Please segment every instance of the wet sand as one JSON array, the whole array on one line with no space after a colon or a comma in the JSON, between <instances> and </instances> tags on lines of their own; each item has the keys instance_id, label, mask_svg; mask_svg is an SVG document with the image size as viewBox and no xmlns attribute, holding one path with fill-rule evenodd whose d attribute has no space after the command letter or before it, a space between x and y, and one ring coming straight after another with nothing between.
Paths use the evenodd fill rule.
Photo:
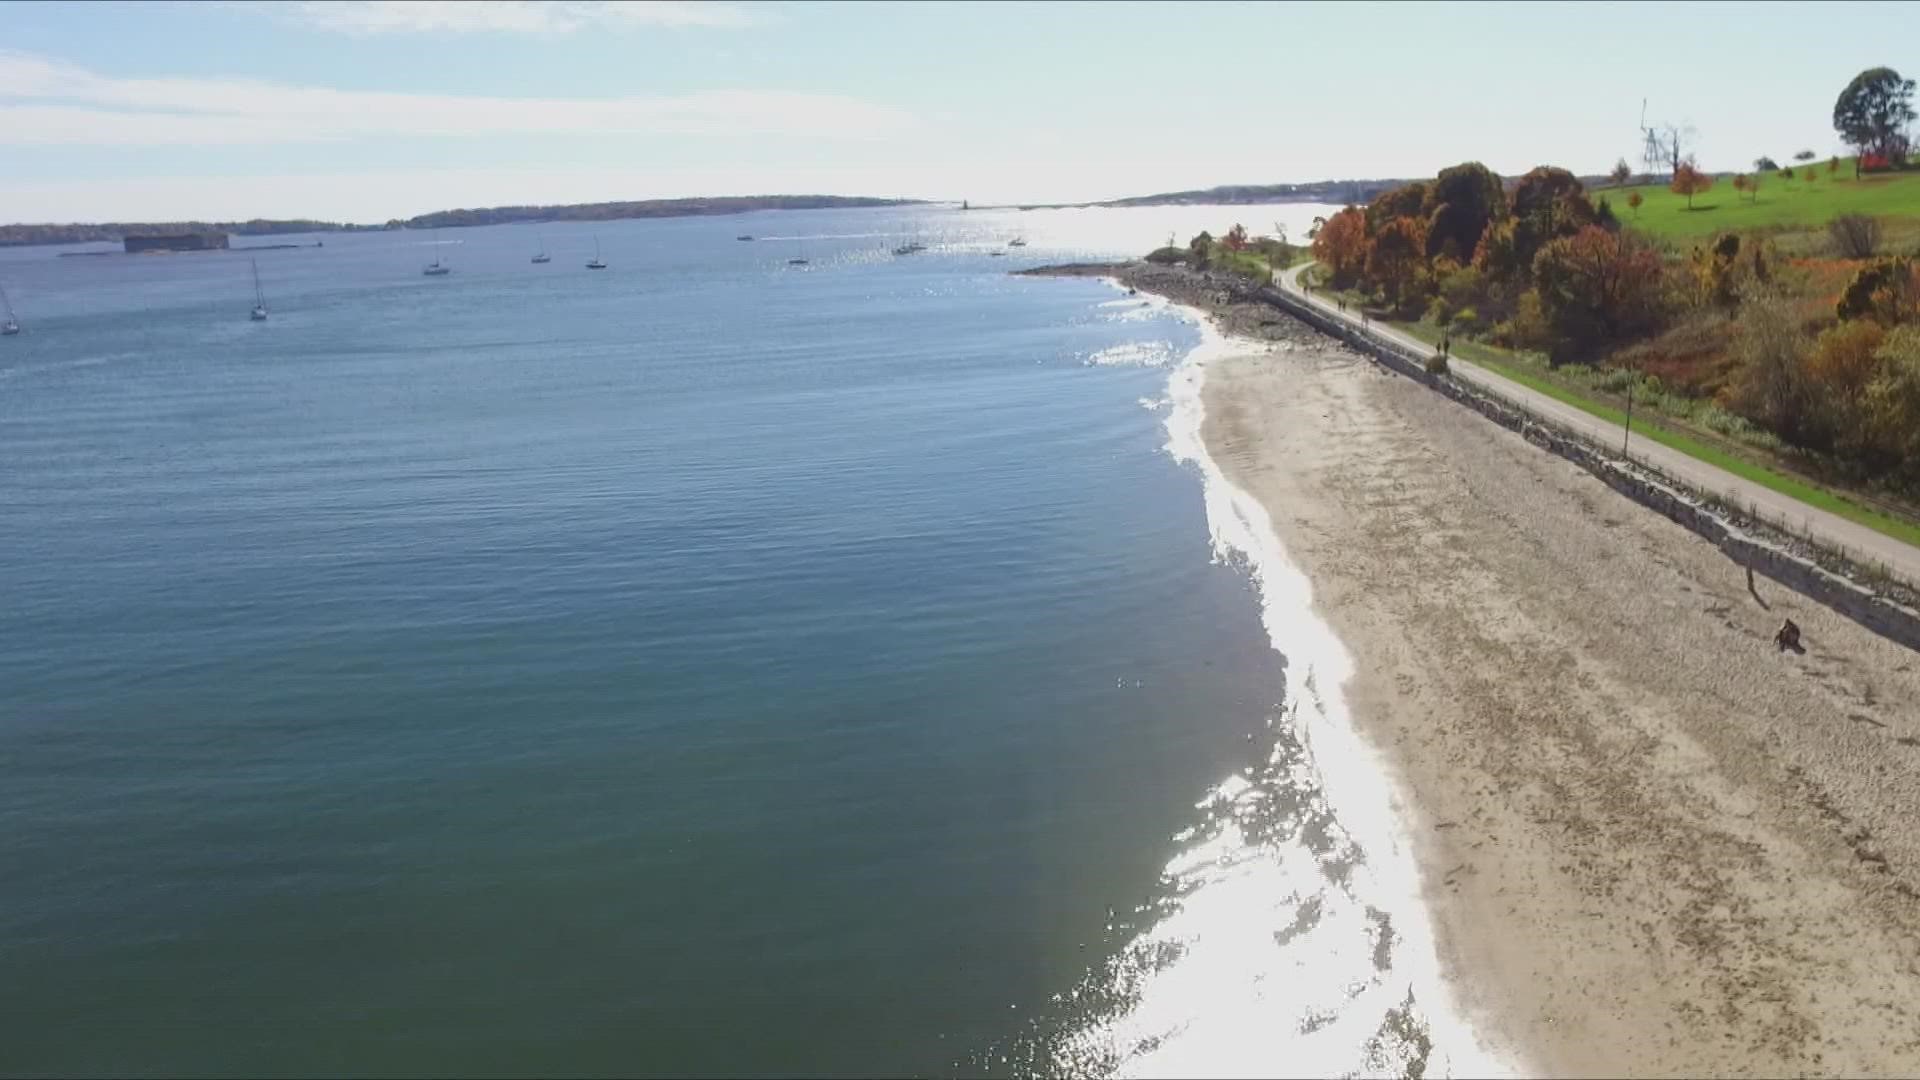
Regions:
<instances>
[{"instance_id":1,"label":"wet sand","mask_svg":"<svg viewBox=\"0 0 1920 1080\"><path fill-rule=\"evenodd\" d=\"M1744 573L1705 542L1466 409L1305 331L1262 324L1264 337L1211 362L1205 383L1205 442L1228 477L1263 502L1291 556L1315 583L1315 605L1345 642L1357 673L1344 688L1352 717L1394 770L1432 912L1442 969L1491 1048L1547 1075L1916 1075L1920 1064L1920 657L1762 579L1750 594ZM1805 655L1777 652L1771 638L1784 617L1804 628ZM1228 329L1251 328L1228 312Z\"/></svg>"}]
</instances>

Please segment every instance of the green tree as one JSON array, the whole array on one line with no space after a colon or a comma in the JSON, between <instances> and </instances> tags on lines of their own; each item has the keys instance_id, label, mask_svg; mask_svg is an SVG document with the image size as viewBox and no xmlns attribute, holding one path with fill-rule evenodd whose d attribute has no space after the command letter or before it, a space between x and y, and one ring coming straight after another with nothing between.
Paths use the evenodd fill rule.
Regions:
<instances>
[{"instance_id":1,"label":"green tree","mask_svg":"<svg viewBox=\"0 0 1920 1080\"><path fill-rule=\"evenodd\" d=\"M1858 153L1856 160L1856 178L1859 174L1861 158L1872 155L1894 166L1904 165L1909 145L1905 128L1917 117L1912 103L1915 81L1903 78L1891 67L1877 67L1860 72L1838 96L1833 112L1834 127Z\"/></svg>"},{"instance_id":2,"label":"green tree","mask_svg":"<svg viewBox=\"0 0 1920 1080\"><path fill-rule=\"evenodd\" d=\"M1779 165L1769 156L1764 155L1755 159L1753 163L1756 172L1774 172L1779 169Z\"/></svg>"},{"instance_id":3,"label":"green tree","mask_svg":"<svg viewBox=\"0 0 1920 1080\"><path fill-rule=\"evenodd\" d=\"M1442 170L1428 188L1426 201L1421 209L1427 220L1427 257L1432 258L1446 256L1460 262L1471 261L1487 226L1507 213L1507 202L1501 178L1479 162L1466 162Z\"/></svg>"},{"instance_id":4,"label":"green tree","mask_svg":"<svg viewBox=\"0 0 1920 1080\"><path fill-rule=\"evenodd\" d=\"M1212 248L1214 240L1210 233L1203 230L1190 241L1188 263L1193 269L1204 270L1210 265L1212 258Z\"/></svg>"}]
</instances>

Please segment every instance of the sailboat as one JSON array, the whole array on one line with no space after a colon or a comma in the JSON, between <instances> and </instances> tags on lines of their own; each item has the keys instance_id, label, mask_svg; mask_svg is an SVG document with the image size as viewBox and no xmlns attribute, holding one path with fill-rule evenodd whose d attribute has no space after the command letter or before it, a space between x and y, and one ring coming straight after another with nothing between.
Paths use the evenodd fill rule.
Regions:
<instances>
[{"instance_id":1,"label":"sailboat","mask_svg":"<svg viewBox=\"0 0 1920 1080\"><path fill-rule=\"evenodd\" d=\"M265 321L268 317L269 312L265 302L257 267L257 259L251 259L252 272L256 295L256 302L251 310L250 317L251 321Z\"/></svg>"},{"instance_id":2,"label":"sailboat","mask_svg":"<svg viewBox=\"0 0 1920 1080\"><path fill-rule=\"evenodd\" d=\"M1024 238L1016 237L1009 241L1007 246L1011 248L1023 247L1027 246L1027 242Z\"/></svg>"},{"instance_id":3,"label":"sailboat","mask_svg":"<svg viewBox=\"0 0 1920 1080\"><path fill-rule=\"evenodd\" d=\"M599 241L596 236L596 245L594 258L586 264L586 268L596 270L605 269L607 265L601 258Z\"/></svg>"},{"instance_id":4,"label":"sailboat","mask_svg":"<svg viewBox=\"0 0 1920 1080\"><path fill-rule=\"evenodd\" d=\"M546 251L544 245L544 239L542 236L540 244L540 249L531 259L532 264L546 264L551 262L551 257Z\"/></svg>"},{"instance_id":5,"label":"sailboat","mask_svg":"<svg viewBox=\"0 0 1920 1080\"><path fill-rule=\"evenodd\" d=\"M788 265L793 266L807 266L809 262L805 255L804 239L800 240L800 256L788 259Z\"/></svg>"},{"instance_id":6,"label":"sailboat","mask_svg":"<svg viewBox=\"0 0 1920 1080\"><path fill-rule=\"evenodd\" d=\"M927 250L926 245L915 239L906 244L896 247L893 251L894 256L903 256L918 253Z\"/></svg>"},{"instance_id":7,"label":"sailboat","mask_svg":"<svg viewBox=\"0 0 1920 1080\"><path fill-rule=\"evenodd\" d=\"M15 335L21 333L21 328L11 304L4 291L4 287L0 287L0 308L4 309L5 316L4 321L0 321L0 335L7 336Z\"/></svg>"},{"instance_id":8,"label":"sailboat","mask_svg":"<svg viewBox=\"0 0 1920 1080\"><path fill-rule=\"evenodd\" d=\"M423 268L423 276L444 276L450 274L452 268L443 262L439 253L436 249L434 261ZM436 231L434 242L437 248L438 244Z\"/></svg>"}]
</instances>

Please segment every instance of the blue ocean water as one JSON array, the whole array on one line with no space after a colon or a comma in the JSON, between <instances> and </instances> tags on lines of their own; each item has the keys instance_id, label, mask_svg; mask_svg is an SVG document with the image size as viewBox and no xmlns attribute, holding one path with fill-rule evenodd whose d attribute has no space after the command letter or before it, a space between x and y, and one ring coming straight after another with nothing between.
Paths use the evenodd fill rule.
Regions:
<instances>
[{"instance_id":1,"label":"blue ocean water","mask_svg":"<svg viewBox=\"0 0 1920 1080\"><path fill-rule=\"evenodd\" d=\"M248 254L59 258L50 248L0 251L0 273L28 332L0 342L0 779L0 1073L722 1075L1125 1071L1143 1050L1099 1034L1138 997L1142 936L1193 892L1178 870L1239 790L1267 784L1294 832L1327 833L1286 731L1287 679L1244 568L1217 559L1201 482L1166 450L1169 375L1201 338L1180 314L1094 281L1010 278L1010 266L1141 250L1187 219L1219 231L1221 211L1158 212L871 210L295 238L325 246L254 252L274 315L252 324ZM1284 1024L1253 1059L1285 1072ZM444 279L418 273L437 253L455 267ZM597 240L610 269L583 268ZM908 236L932 250L893 257Z\"/></svg>"}]
</instances>

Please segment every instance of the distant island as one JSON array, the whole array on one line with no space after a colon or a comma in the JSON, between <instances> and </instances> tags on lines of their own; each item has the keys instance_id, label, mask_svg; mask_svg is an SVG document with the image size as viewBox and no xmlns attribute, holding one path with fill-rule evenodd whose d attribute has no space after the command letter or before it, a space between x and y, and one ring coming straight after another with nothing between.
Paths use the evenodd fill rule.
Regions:
<instances>
[{"instance_id":1,"label":"distant island","mask_svg":"<svg viewBox=\"0 0 1920 1080\"><path fill-rule=\"evenodd\" d=\"M1226 185L1209 188L1122 198L1088 205L1119 208L1170 205L1230 205L1302 202L1329 204L1364 204L1381 194L1409 182L1401 179L1350 179L1283 184L1253 185Z\"/></svg>"},{"instance_id":2,"label":"distant island","mask_svg":"<svg viewBox=\"0 0 1920 1080\"><path fill-rule=\"evenodd\" d=\"M304 219L215 222L187 221L140 223L54 224L0 224L0 247L124 241L127 237L223 233L246 236L323 232L352 232L472 226L535 221L584 221L736 214L754 211L880 207L918 204L921 200L815 195L773 195L641 200L579 204L511 206L438 211L376 225L343 223Z\"/></svg>"}]
</instances>

